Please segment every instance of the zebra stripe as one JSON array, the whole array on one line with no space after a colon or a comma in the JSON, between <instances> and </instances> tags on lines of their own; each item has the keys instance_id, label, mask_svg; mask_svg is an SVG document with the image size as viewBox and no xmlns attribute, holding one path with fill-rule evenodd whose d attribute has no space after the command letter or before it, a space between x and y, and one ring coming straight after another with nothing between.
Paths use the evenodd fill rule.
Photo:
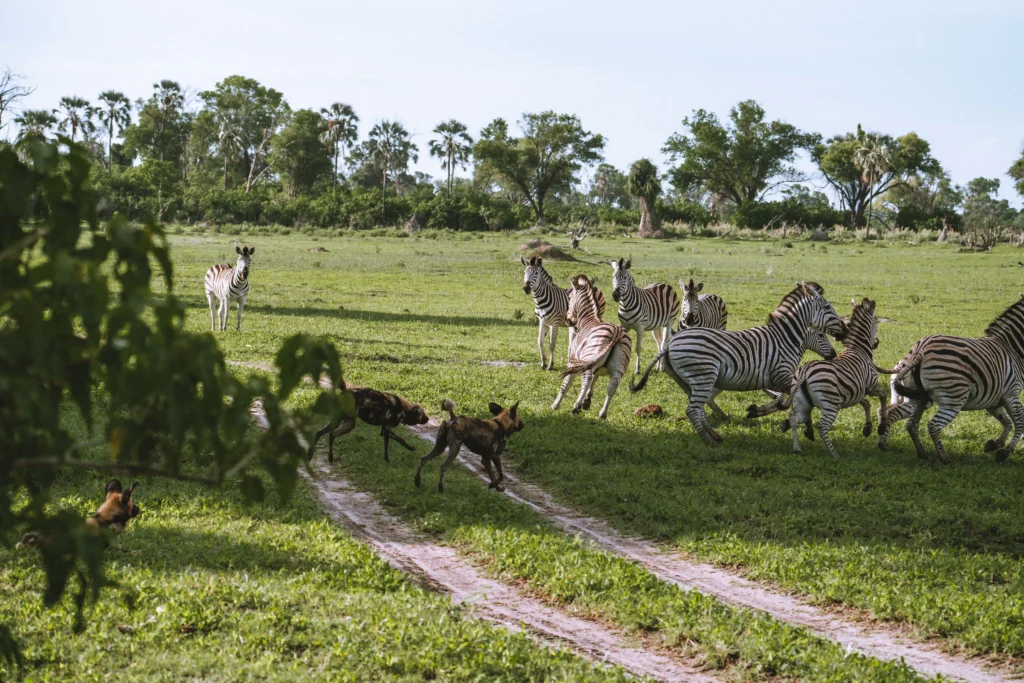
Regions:
<instances>
[{"instance_id":1,"label":"zebra stripe","mask_svg":"<svg viewBox=\"0 0 1024 683\"><path fill-rule=\"evenodd\" d=\"M713 294L697 294L703 289L703 283L695 284L692 278L687 283L680 278L679 284L683 293L678 325L679 329L701 327L726 330L728 316L725 302L720 296Z\"/></svg>"},{"instance_id":2,"label":"zebra stripe","mask_svg":"<svg viewBox=\"0 0 1024 683\"><path fill-rule=\"evenodd\" d=\"M569 327L566 319L569 303L569 289L563 289L555 285L550 275L543 266L542 257L533 257L527 262L521 255L521 262L525 267L523 282L523 291L533 297L535 308L535 314L538 319L538 346L541 357L541 368L549 370L554 369L554 356L559 328ZM599 317L603 317L606 306L606 301L601 291L594 287L594 292L599 308ZM550 334L549 351L550 361L545 357L544 340L548 333ZM574 330L570 328L569 333L571 345Z\"/></svg>"},{"instance_id":3,"label":"zebra stripe","mask_svg":"<svg viewBox=\"0 0 1024 683\"><path fill-rule=\"evenodd\" d=\"M832 360L811 361L797 369L790 392L792 407L790 418L783 422L783 430L792 428L794 453L800 453L798 425L804 424L806 437L813 439L811 412L815 406L821 411L819 430L822 440L833 457L839 457L829 434L840 410L859 404L865 410L865 426L862 433L866 437L872 434L870 408L866 395L879 397L878 421L881 430L885 431L888 392L878 379L878 370L873 359L873 350L878 346L876 302L866 298L858 305L855 301L847 333L843 340L845 350Z\"/></svg>"},{"instance_id":4,"label":"zebra stripe","mask_svg":"<svg viewBox=\"0 0 1024 683\"><path fill-rule=\"evenodd\" d=\"M236 330L240 330L243 311L249 291L249 283L248 278L251 266L251 257L256 248L236 247L238 258L234 267L222 264L211 266L206 273L204 284L210 310L212 331L226 330L231 300L238 300L238 312ZM215 322L214 299L219 302Z\"/></svg>"},{"instance_id":5,"label":"zebra stripe","mask_svg":"<svg viewBox=\"0 0 1024 683\"><path fill-rule=\"evenodd\" d=\"M888 425L908 418L907 428L920 458L928 457L918 434L920 420L929 403L936 403L939 409L928 423L928 430L940 459L946 463L949 459L941 439L941 431L962 411L986 410L1002 424L1003 431L999 439L988 441L983 448L987 452L995 451L997 460L1005 460L1013 450L1024 433L1024 407L1019 399L1024 386L1024 294L1021 299L1014 303L985 330L985 336L975 339L940 335L930 336L920 339L900 363L892 387L908 400L892 410L887 421ZM1005 441L1012 428L1012 439Z\"/></svg>"},{"instance_id":6,"label":"zebra stripe","mask_svg":"<svg viewBox=\"0 0 1024 683\"><path fill-rule=\"evenodd\" d=\"M574 414L589 409L593 393L595 374L609 374L609 381L606 398L599 415L602 420L606 418L610 402L628 368L631 346L628 330L618 325L602 322L599 315L600 310L595 298L594 282L582 274L572 278L572 287L567 317L577 331L570 344L569 361L557 396L551 410L557 410L566 392L571 385L576 374L582 374L582 389L573 409Z\"/></svg>"},{"instance_id":7,"label":"zebra stripe","mask_svg":"<svg viewBox=\"0 0 1024 683\"><path fill-rule=\"evenodd\" d=\"M840 336L846 332L846 326L823 295L823 289L814 282L801 283L785 297L764 326L738 331L695 328L681 330L669 341L665 354L667 372L690 396L686 414L700 436L706 441L722 442L722 437L709 425L703 408L715 394L721 391L748 391L764 389L786 392L790 390L793 376L807 344L815 339L814 331ZM643 388L657 359L647 369L639 383L630 389L635 392ZM835 351L830 349L825 358L835 357Z\"/></svg>"},{"instance_id":8,"label":"zebra stripe","mask_svg":"<svg viewBox=\"0 0 1024 683\"><path fill-rule=\"evenodd\" d=\"M650 329L658 347L658 355L661 355L674 323L680 312L681 304L678 296L670 285L662 283L651 284L642 289L637 287L630 271L631 259L611 261L613 272L613 299L619 303L618 315L622 326L636 332L636 366L635 371L638 375L640 371L642 341L644 332Z\"/></svg>"}]
</instances>

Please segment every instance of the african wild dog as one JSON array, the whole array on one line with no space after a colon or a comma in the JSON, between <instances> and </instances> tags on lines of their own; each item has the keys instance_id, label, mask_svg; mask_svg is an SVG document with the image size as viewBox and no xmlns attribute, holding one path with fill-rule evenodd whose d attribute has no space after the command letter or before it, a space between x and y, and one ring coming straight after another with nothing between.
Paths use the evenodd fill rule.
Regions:
<instances>
[{"instance_id":1,"label":"african wild dog","mask_svg":"<svg viewBox=\"0 0 1024 683\"><path fill-rule=\"evenodd\" d=\"M394 394L382 392L367 388L359 388L345 387L347 391L351 392L355 400L356 414L342 419L340 422L329 424L317 432L313 443L310 447L308 457L312 459L316 445L322 436L329 433L328 460L333 464L333 442L336 437L349 433L355 428L357 418L368 424L381 427L380 433L384 440L384 461L390 461L389 450L390 440L394 440L411 452L414 448L391 430L400 425L424 425L430 419L423 408Z\"/></svg>"}]
</instances>

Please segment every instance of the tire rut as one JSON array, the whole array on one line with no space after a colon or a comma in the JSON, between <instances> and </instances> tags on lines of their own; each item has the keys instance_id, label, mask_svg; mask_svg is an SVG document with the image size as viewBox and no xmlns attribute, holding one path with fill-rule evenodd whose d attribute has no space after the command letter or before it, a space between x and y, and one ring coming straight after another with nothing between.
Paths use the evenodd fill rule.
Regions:
<instances>
[{"instance_id":1,"label":"tire rut","mask_svg":"<svg viewBox=\"0 0 1024 683\"><path fill-rule=\"evenodd\" d=\"M558 503L543 489L518 479L505 464L505 495L536 510L565 533L582 536L602 548L637 562L659 578L689 590L696 590L730 605L758 610L788 624L803 627L816 634L838 643L846 649L886 661L901 660L921 674L981 683L994 683L1019 679L985 668L980 660L963 658L944 653L935 645L908 642L895 628L876 622L869 624L853 623L796 597L771 590L757 583L710 564L694 562L650 541L620 534L602 520L580 514ZM484 481L489 481L477 457L462 449L457 460ZM426 425L406 428L433 445L440 422L435 417Z\"/></svg>"}]
</instances>

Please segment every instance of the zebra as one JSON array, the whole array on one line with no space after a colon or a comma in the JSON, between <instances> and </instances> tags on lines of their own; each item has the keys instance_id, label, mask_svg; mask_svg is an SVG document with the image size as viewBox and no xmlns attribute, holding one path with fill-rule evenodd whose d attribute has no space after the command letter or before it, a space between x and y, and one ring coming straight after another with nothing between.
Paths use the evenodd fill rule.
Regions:
<instances>
[{"instance_id":1,"label":"zebra","mask_svg":"<svg viewBox=\"0 0 1024 683\"><path fill-rule=\"evenodd\" d=\"M606 419L610 402L628 368L631 351L631 342L628 330L623 327L601 321L595 295L595 280L590 280L584 275L576 275L571 280L572 286L567 314L568 321L577 330L570 344L568 368L563 372L559 391L551 409L557 410L566 392L570 387L576 374L582 374L582 389L573 409L574 415L589 408L593 394L595 374L609 374L609 381L606 398L599 414L600 419Z\"/></svg>"},{"instance_id":2,"label":"zebra","mask_svg":"<svg viewBox=\"0 0 1024 683\"><path fill-rule=\"evenodd\" d=\"M724 301L720 296L713 294L697 295L703 288L703 283L695 283L692 278L687 282L680 278L679 285L683 293L678 325L679 329L698 327L710 328L722 330L726 329L728 316L726 305Z\"/></svg>"},{"instance_id":3,"label":"zebra","mask_svg":"<svg viewBox=\"0 0 1024 683\"><path fill-rule=\"evenodd\" d=\"M635 375L641 372L641 348L644 331L650 330L658 346L658 357L662 355L665 344L669 338L674 320L678 317L681 306L679 297L670 285L662 283L651 284L642 289L638 288L630 272L631 259L610 261L613 270L613 300L619 303L618 316L623 327L636 332L636 360Z\"/></svg>"},{"instance_id":4,"label":"zebra","mask_svg":"<svg viewBox=\"0 0 1024 683\"><path fill-rule=\"evenodd\" d=\"M205 277L205 289L211 316L211 331L226 330L229 314L230 300L238 299L238 309L236 330L240 330L243 311L249 290L248 278L251 266L251 257L256 248L243 247L239 248L236 244L236 251L238 258L234 267L222 264L211 266ZM215 322L214 302L215 297L219 303Z\"/></svg>"},{"instance_id":5,"label":"zebra","mask_svg":"<svg viewBox=\"0 0 1024 683\"><path fill-rule=\"evenodd\" d=\"M568 327L565 317L568 307L570 290L557 287L544 267L542 257L533 257L527 262L521 255L520 260L525 267L523 283L523 291L532 296L535 304L535 314L539 321L538 338L538 346L541 357L541 369L554 370L554 355L559 327ZM597 300L599 320L603 316L606 306L606 301L601 291L594 287L594 293ZM550 332L550 363L545 356L544 343L545 335ZM573 331L570 326L569 333L571 347Z\"/></svg>"},{"instance_id":6,"label":"zebra","mask_svg":"<svg viewBox=\"0 0 1024 683\"><path fill-rule=\"evenodd\" d=\"M846 326L825 298L823 289L817 283L803 282L785 296L764 326L738 331L692 328L682 330L672 337L662 355L667 358L666 369L669 375L690 396L686 416L705 442L721 443L722 438L709 424L704 411L705 404L719 391L750 391L764 389L786 392L790 390L793 376L808 341L816 338L808 332L814 330L841 338L846 332ZM638 383L630 387L631 392L639 392L645 385L651 371L660 358L654 358ZM832 349L827 358L836 357Z\"/></svg>"},{"instance_id":7,"label":"zebra","mask_svg":"<svg viewBox=\"0 0 1024 683\"><path fill-rule=\"evenodd\" d=\"M870 405L866 396L875 396L879 398L878 418L879 430L885 432L888 393L878 378L879 371L888 375L891 371L875 366L872 351L878 347L876 301L865 298L859 305L853 300L853 310L844 341L845 350L836 358L828 361L811 361L798 369L793 380L788 403L792 405L790 418L782 422L783 431L792 428L794 454L800 452L798 424L805 424L805 435L812 440L814 436L811 420L812 409L818 406L822 416L818 426L822 440L833 457L840 457L830 439L829 433L840 409L858 405L865 410L865 425L862 431L864 437L870 436L872 431Z\"/></svg>"},{"instance_id":8,"label":"zebra","mask_svg":"<svg viewBox=\"0 0 1024 683\"><path fill-rule=\"evenodd\" d=\"M907 428L919 457L929 457L918 434L921 417L930 403L936 403L939 409L928 423L928 430L940 460L948 463L949 459L941 438L941 432L961 411L985 410L1002 424L1003 430L999 438L986 441L984 452L994 452L997 461L1004 461L1013 451L1024 432L1024 407L1019 399L1024 386L1024 295L989 325L982 338L967 338L939 335L928 336L918 341L898 365L891 386L908 400L890 409L887 426L907 418ZM885 445L880 437L879 447Z\"/></svg>"}]
</instances>

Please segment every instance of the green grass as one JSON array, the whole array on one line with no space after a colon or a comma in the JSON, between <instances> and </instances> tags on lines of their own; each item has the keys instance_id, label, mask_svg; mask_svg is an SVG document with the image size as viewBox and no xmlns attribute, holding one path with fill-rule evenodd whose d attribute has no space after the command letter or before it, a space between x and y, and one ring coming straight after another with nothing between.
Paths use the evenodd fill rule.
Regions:
<instances>
[{"instance_id":1,"label":"green grass","mask_svg":"<svg viewBox=\"0 0 1024 683\"><path fill-rule=\"evenodd\" d=\"M686 397L664 377L656 376L644 393L616 395L607 422L549 410L558 375L539 371L531 300L520 291L522 270L514 251L526 238L451 239L379 238L308 239L252 238L260 248L254 262L253 291L243 333L220 336L228 358L267 361L283 336L299 330L326 335L340 346L349 380L398 392L435 410L442 397L451 397L469 412L481 412L488 401L521 401L527 428L513 440L511 460L523 475L585 511L605 517L620 529L669 542L699 558L732 565L821 601L864 609L976 652L1024 655L1024 586L1021 569L1024 474L1019 456L997 465L980 448L998 427L986 414L965 414L945 431L954 464L918 461L901 426L892 437L892 453L882 453L860 435L858 411L845 411L833 432L843 459L832 461L817 441L795 457L776 419L750 422L740 418L752 396L724 395L720 403L735 418L721 429L727 443L715 449L704 446L687 422L641 421L630 413L642 403L658 402L674 417L681 416ZM578 263L551 263L551 272L562 283L579 270L596 275L607 289L611 275L607 260L631 254L640 283L694 277L728 301L731 328L760 324L797 280L819 280L841 314L848 314L850 298L868 296L877 299L882 344L875 357L882 364L895 363L921 335L933 333L976 335L1018 295L1020 275L1017 252L1005 247L988 254L959 254L949 245L828 244L712 240L652 241L594 239ZM206 266L232 254L232 241L223 237L186 237L175 242L179 287L195 306L187 324L202 330L209 322L201 282ZM527 369L484 367L483 359L528 362ZM557 357L564 364L564 331ZM644 359L652 358L649 335ZM330 251L307 253L314 245Z\"/></svg>"}]
</instances>

